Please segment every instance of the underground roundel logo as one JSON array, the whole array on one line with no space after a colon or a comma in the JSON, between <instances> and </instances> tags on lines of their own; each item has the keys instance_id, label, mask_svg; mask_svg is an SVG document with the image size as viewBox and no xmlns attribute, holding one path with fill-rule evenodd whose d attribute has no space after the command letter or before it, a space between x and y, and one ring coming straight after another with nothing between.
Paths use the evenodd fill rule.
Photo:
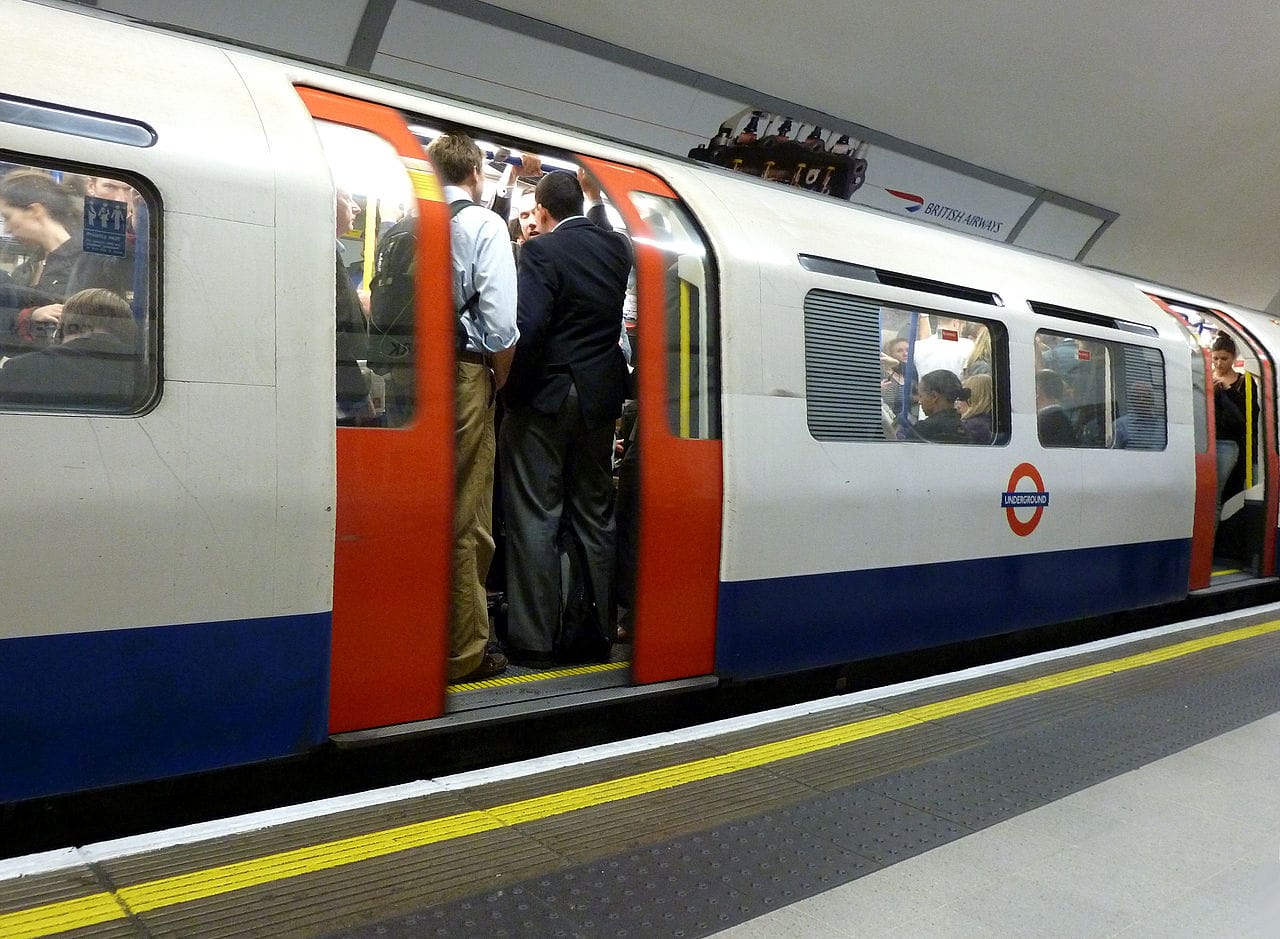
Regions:
<instances>
[{"instance_id":1,"label":"underground roundel logo","mask_svg":"<svg viewBox=\"0 0 1280 939\"><path fill-rule=\"evenodd\" d=\"M1045 489L1043 481L1037 469L1031 463L1022 463L1013 470L1008 482L1007 491L1003 493L1001 503L1005 510L1009 526L1016 535L1024 537L1030 535L1038 525L1049 502L1049 494ZM1023 489L1019 491L1017 485L1027 479L1034 486L1034 490ZM1023 521L1017 513L1029 509L1033 510L1029 519Z\"/></svg>"}]
</instances>

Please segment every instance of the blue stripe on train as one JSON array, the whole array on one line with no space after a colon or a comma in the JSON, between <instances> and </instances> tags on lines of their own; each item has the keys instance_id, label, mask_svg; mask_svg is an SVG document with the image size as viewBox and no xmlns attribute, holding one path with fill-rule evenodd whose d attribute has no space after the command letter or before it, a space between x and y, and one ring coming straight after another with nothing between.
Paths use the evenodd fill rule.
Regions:
<instances>
[{"instance_id":1,"label":"blue stripe on train","mask_svg":"<svg viewBox=\"0 0 1280 939\"><path fill-rule=\"evenodd\" d=\"M716 670L723 677L751 678L919 649L1180 599L1187 594L1191 541L1178 540L860 571L720 583Z\"/></svg>"},{"instance_id":2,"label":"blue stripe on train","mask_svg":"<svg viewBox=\"0 0 1280 939\"><path fill-rule=\"evenodd\" d=\"M328 739L327 691L331 617L330 613L0 640L0 802L165 777L257 761L304 751Z\"/></svg>"}]
</instances>

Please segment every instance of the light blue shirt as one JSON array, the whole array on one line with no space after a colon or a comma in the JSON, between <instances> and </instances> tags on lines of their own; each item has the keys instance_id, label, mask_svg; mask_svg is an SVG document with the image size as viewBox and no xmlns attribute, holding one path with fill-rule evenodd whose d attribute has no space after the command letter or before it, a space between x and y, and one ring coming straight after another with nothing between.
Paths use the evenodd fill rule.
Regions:
<instances>
[{"instance_id":1,"label":"light blue shirt","mask_svg":"<svg viewBox=\"0 0 1280 939\"><path fill-rule=\"evenodd\" d=\"M514 346L519 336L516 317L516 272L508 229L497 214L481 207L465 207L451 220L451 235L454 305L457 310L475 293L479 292L478 303L461 318L469 340L468 350L484 354L492 354ZM451 203L460 199L470 199L470 193L458 186L445 186L444 193L446 202Z\"/></svg>"}]
</instances>

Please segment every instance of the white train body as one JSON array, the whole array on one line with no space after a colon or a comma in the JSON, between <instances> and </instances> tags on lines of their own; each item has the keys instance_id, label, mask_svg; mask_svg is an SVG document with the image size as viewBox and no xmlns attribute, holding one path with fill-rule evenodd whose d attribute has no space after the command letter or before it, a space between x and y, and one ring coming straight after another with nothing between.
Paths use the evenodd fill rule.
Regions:
<instances>
[{"instance_id":1,"label":"white train body","mask_svg":"<svg viewBox=\"0 0 1280 939\"><path fill-rule=\"evenodd\" d=\"M332 733L441 717L448 708L443 666L447 508L420 513L422 558L385 554L382 569L344 559L374 537L344 525L360 498L394 518L420 478L348 494L346 466L382 472L368 447L397 431L334 427L334 178L317 123L330 110L371 116L378 127L463 126L478 138L585 162L631 220L655 193L696 222L709 257L700 299L714 323L683 361L699 361L700 392L667 393L680 362L640 386L644 439L639 618L630 681L642 685L712 675L749 678L929 647L1177 599L1207 583L1204 428L1186 326L1148 294L1205 312L1249 344L1244 356L1261 389L1257 470L1249 496L1261 520L1251 574L1270 576L1276 532L1272 350L1280 349L1280 326L1261 315L736 175L629 149L344 75L22 0L0 0L0 18L13 36L0 93L0 161L132 181L147 195L155 243L149 244L155 403L132 414L52 413L38 407L0 407L0 803L289 755L320 744ZM812 373L826 343L808 302L821 298L988 326L998 395L993 445L937 445L862 436L822 440L813 430ZM1164 445L1152 449L1046 447L1038 439L1036 372L1041 334L1063 333L1163 363ZM16 120L14 102L150 128L155 141L143 147ZM426 421L421 458L448 477L450 437L446 421ZM641 321L663 319L660 257L640 273ZM702 394L703 433L663 419L676 397ZM655 364L681 337L658 329L642 350ZM439 235L441 198L427 183L416 188ZM1047 506L1006 507L1005 492L1047 493ZM422 600L380 634L403 590ZM419 310L420 322L447 328L447 307ZM430 413L448 411L448 385Z\"/></svg>"}]
</instances>

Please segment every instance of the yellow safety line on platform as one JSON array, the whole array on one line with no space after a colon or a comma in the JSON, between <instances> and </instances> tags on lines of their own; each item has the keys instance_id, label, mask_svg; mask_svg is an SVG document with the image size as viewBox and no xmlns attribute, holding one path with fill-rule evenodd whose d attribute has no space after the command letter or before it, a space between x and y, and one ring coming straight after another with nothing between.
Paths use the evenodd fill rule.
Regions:
<instances>
[{"instance_id":1,"label":"yellow safety line on platform","mask_svg":"<svg viewBox=\"0 0 1280 939\"><path fill-rule=\"evenodd\" d=\"M561 668L523 675L502 676L473 682L449 684L447 689L451 692L459 692L498 687L517 684L626 669L630 667L630 661L623 661Z\"/></svg>"},{"instance_id":2,"label":"yellow safety line on platform","mask_svg":"<svg viewBox=\"0 0 1280 939\"><path fill-rule=\"evenodd\" d=\"M1223 569L1214 571L1211 573L1211 577L1225 576L1225 575L1242 573L1241 569Z\"/></svg>"},{"instance_id":3,"label":"yellow safety line on platform","mask_svg":"<svg viewBox=\"0 0 1280 939\"><path fill-rule=\"evenodd\" d=\"M170 906L190 902L448 840L543 819L765 765L1101 677L1151 665L1280 630L1280 619L1117 659L982 691L793 738L482 810L471 811L143 883L72 900L61 901L0 916L0 935L12 939L30 939L68 930L87 927Z\"/></svg>"}]
</instances>

